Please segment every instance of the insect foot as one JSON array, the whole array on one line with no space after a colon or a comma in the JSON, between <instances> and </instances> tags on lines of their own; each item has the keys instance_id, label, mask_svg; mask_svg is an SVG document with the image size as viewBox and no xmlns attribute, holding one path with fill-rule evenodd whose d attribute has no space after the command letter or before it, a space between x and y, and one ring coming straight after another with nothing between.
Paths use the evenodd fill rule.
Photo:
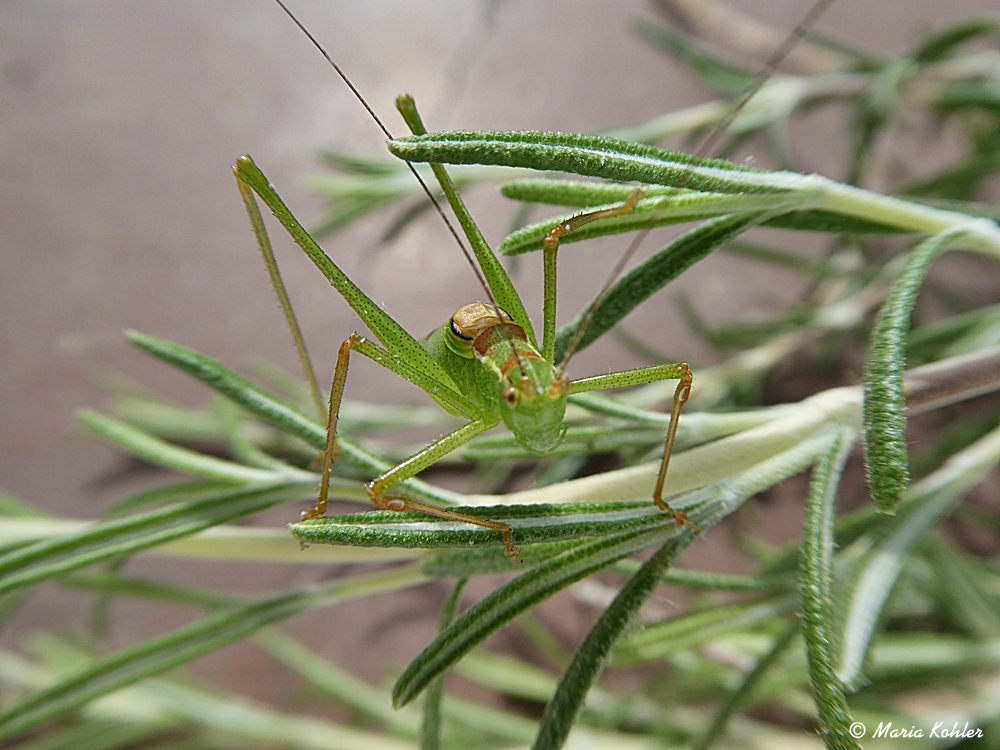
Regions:
<instances>
[{"instance_id":1,"label":"insect foot","mask_svg":"<svg viewBox=\"0 0 1000 750\"><path fill-rule=\"evenodd\" d=\"M520 549L513 541L512 529L507 523L485 519L457 511L441 508L402 496L381 494L372 482L366 487L371 501L378 508L397 512L408 511L415 511L435 516L439 518L470 524L499 531L505 548L505 554L517 565L521 564L519 557Z\"/></svg>"}]
</instances>

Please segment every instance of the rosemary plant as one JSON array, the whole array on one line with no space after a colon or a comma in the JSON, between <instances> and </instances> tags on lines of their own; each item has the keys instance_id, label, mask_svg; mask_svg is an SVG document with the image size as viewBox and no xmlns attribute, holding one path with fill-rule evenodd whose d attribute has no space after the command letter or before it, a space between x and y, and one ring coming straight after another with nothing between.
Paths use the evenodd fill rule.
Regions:
<instances>
[{"instance_id":1,"label":"rosemary plant","mask_svg":"<svg viewBox=\"0 0 1000 750\"><path fill-rule=\"evenodd\" d=\"M508 435L485 435L468 443L451 463L471 468L475 485L468 493L444 489L425 477L404 482L408 496L510 525L524 566L473 604L461 595L472 577L515 572L496 531L415 513L357 511L273 529L237 523L276 506L314 497L319 479L314 461L327 439L303 386L271 371L252 382L207 354L138 332L127 334L137 347L208 385L216 399L196 413L148 397L119 397L107 413L80 411L83 424L132 455L185 476L123 499L98 522L50 517L11 497L0 498L0 608L7 619L33 587L45 581L94 592L95 609L118 597L184 603L204 612L190 624L123 648L92 651L44 632L0 655L0 736L8 747L58 747L86 737L89 747L307 747L311 748L590 747L860 747L860 738L913 739L913 747L995 747L1000 738L1000 573L994 560L962 544L963 523L1000 529L998 505L969 500L1000 460L1000 402L988 394L1000 388L1000 299L974 300L959 285L934 277L933 263L945 253L966 252L980 272L997 278L1000 242L996 208L980 201L1000 165L1000 52L997 20L974 20L934 32L897 56L863 52L817 37L811 41L819 69L772 79L731 125L727 153L756 132L767 135L780 170L755 169L659 148L662 138L707 127L726 117L723 102L664 116L609 135L520 132L444 132L390 141L392 155L413 163L475 165L455 172L460 186L522 170L500 192L518 202L564 206L569 213L518 228L500 246L502 256L537 251L551 227L581 210L617 204L643 183L646 194L633 211L573 232L564 241L698 222L615 281L589 321L582 314L557 332L556 358L609 332L635 344L626 315L685 270L717 250L792 269L808 279L807 292L767 323L708 327L685 300L688 317L720 361L696 370L692 409L681 418L667 485L671 506L686 513L692 526L680 526L650 502L673 384L649 384L620 396L572 395L566 439L547 459L533 458ZM281 630L279 624L306 611L436 581L451 587L437 637L403 669L391 690L361 682ZM339 723L257 704L179 678L170 670L247 637L363 720ZM367 504L364 482L408 455L399 428L449 420L423 408L349 403L342 411L331 498ZM128 574L128 560L139 555L346 565L335 579L248 598ZM698 538L719 533L759 495L780 486L793 489L806 511L801 539L781 547L744 539L756 563L738 575L677 567L677 558ZM374 208L403 200L394 234L416 217L398 165L364 155L327 155L340 174L316 183L337 196L319 230L329 233ZM851 110L851 150L846 182L796 173L786 126L801 112L833 101ZM913 109L925 110L965 136L962 156L932 176L876 172L896 160L892 135ZM753 67L676 28L644 19L639 33L690 62L705 82L727 96L745 86ZM597 573L612 593L581 643L562 644L531 609ZM745 233L757 226L821 233L828 238L822 257L803 258ZM479 648L486 638L515 622L546 657L536 662ZM449 671L536 711L481 705L451 689ZM667 617L643 608L664 583L687 589L691 606ZM862 444L871 502L837 513L838 500L851 499ZM632 692L615 691L600 678L604 667L636 669ZM911 457L908 416L938 414ZM784 397L782 387L806 378L812 389L804 398ZM916 300L923 290L946 314L925 315ZM864 378L842 376L863 356ZM884 194L861 187L875 181L892 185ZM590 474L596 459L615 468ZM806 473L809 489L788 480Z\"/></svg>"}]
</instances>

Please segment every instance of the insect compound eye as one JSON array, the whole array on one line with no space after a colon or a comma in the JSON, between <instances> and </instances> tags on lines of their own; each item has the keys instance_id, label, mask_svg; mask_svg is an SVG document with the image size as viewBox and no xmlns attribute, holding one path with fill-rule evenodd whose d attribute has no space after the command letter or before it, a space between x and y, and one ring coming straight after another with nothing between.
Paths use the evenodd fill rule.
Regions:
<instances>
[{"instance_id":1,"label":"insect compound eye","mask_svg":"<svg viewBox=\"0 0 1000 750\"><path fill-rule=\"evenodd\" d=\"M502 393L502 397L506 404L511 407L517 406L518 398L518 391L513 387L506 387Z\"/></svg>"}]
</instances>

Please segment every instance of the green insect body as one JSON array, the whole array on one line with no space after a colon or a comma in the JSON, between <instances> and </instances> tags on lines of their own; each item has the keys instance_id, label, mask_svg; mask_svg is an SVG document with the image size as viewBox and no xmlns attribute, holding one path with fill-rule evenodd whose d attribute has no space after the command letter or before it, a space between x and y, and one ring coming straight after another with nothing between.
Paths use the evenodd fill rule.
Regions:
<instances>
[{"instance_id":1,"label":"green insect body","mask_svg":"<svg viewBox=\"0 0 1000 750\"><path fill-rule=\"evenodd\" d=\"M670 513L678 524L689 523L684 513L673 510L663 499L663 487L681 409L690 394L692 375L686 363L670 363L569 380L555 360L556 257L560 238L591 221L628 213L644 195L639 188L621 205L578 215L553 227L544 243L543 340L539 348L520 296L468 213L447 172L439 164L430 164L464 231L477 259L473 262L456 232L452 231L479 276L491 301L464 305L446 324L418 342L347 277L302 227L249 156L239 158L233 170L259 245L310 381L316 381L254 197L259 197L379 340L379 344L356 333L344 340L339 349L327 411L314 384L313 397L328 426L320 492L315 506L302 516L308 522L325 515L332 461L336 453L338 420L351 354L362 354L421 388L447 411L468 421L366 484L371 503L384 510L417 511L498 531L508 557L520 563L511 525L466 514L400 494L397 487L478 435L503 422L525 449L537 455L553 451L567 430L563 423L568 397L576 393L675 379L680 381L675 392L660 470L653 497L657 506ZM402 97L396 102L414 134L424 131L411 98Z\"/></svg>"},{"instance_id":2,"label":"green insect body","mask_svg":"<svg viewBox=\"0 0 1000 750\"><path fill-rule=\"evenodd\" d=\"M563 424L570 382L538 352L528 339L523 328L517 325L506 312L488 303L478 302L461 307L445 325L433 332L422 344L469 398L482 409L482 417L492 428L502 421L526 450L536 454L547 454L560 443L566 430Z\"/></svg>"}]
</instances>

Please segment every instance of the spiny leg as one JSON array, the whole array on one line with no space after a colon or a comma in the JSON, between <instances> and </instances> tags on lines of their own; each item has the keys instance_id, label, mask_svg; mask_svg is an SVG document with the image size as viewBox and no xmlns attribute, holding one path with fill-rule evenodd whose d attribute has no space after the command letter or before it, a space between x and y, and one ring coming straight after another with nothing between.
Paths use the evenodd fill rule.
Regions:
<instances>
[{"instance_id":1,"label":"spiny leg","mask_svg":"<svg viewBox=\"0 0 1000 750\"><path fill-rule=\"evenodd\" d=\"M543 295L543 342L542 355L549 363L554 363L555 347L557 287L557 254L561 238L573 231L591 222L601 219L630 213L638 202L644 195L643 187L637 187L628 197L625 202L618 206L584 213L574 216L550 229L543 241L544 290Z\"/></svg>"},{"instance_id":2,"label":"spiny leg","mask_svg":"<svg viewBox=\"0 0 1000 750\"><path fill-rule=\"evenodd\" d=\"M680 413L690 394L693 378L687 363L675 363L618 372L572 381L570 385L570 393L627 386L674 378L680 379L672 401L671 418L665 441L664 453L653 495L654 503L661 509L670 513L678 525L687 525L693 529L698 528L688 520L686 513L673 509L663 499L663 489L670 458L674 446ZM572 217L552 228L543 240L544 262L544 305L543 356L550 362L554 362L556 302L556 261L559 242L567 234L593 221L630 213L645 194L643 188L638 186L620 206L585 213Z\"/></svg>"},{"instance_id":3,"label":"spiny leg","mask_svg":"<svg viewBox=\"0 0 1000 750\"><path fill-rule=\"evenodd\" d=\"M446 372L421 344L370 298L346 275L320 247L293 215L266 177L249 156L242 156L234 164L234 174L239 182L253 191L271 210L293 239L371 330L399 366L409 371L419 371L423 377L422 383L412 380L451 413L466 415L477 411L471 402L459 393L457 387ZM395 366L386 366L406 379L411 378ZM325 409L320 409L320 415L325 414ZM429 391L425 383L432 385Z\"/></svg>"},{"instance_id":4,"label":"spiny leg","mask_svg":"<svg viewBox=\"0 0 1000 750\"><path fill-rule=\"evenodd\" d=\"M327 508L330 477L332 463L337 451L336 433L349 364L351 350L356 349L363 339L359 334L354 333L342 342L340 346L331 386L327 419L326 443L323 454L321 486L317 501L313 508L301 514L302 521L324 516Z\"/></svg>"},{"instance_id":5,"label":"spiny leg","mask_svg":"<svg viewBox=\"0 0 1000 750\"><path fill-rule=\"evenodd\" d=\"M666 437L664 451L653 496L654 503L662 510L669 511L679 526L685 524L696 531L698 527L688 520L686 513L672 509L663 499L663 489L676 436L681 411L690 396L693 380L692 373L686 363L681 363L682 373L672 401L671 418Z\"/></svg>"},{"instance_id":6,"label":"spiny leg","mask_svg":"<svg viewBox=\"0 0 1000 750\"><path fill-rule=\"evenodd\" d=\"M570 381L569 394L581 393L589 391L639 385L652 382L675 379L679 380L672 402L671 417L666 436L664 452L653 494L654 503L661 509L669 512L678 525L686 525L697 531L697 527L687 519L687 514L673 508L663 500L663 490L670 459L674 445L681 412L690 395L693 382L693 376L687 363L670 363L609 373Z\"/></svg>"},{"instance_id":7,"label":"spiny leg","mask_svg":"<svg viewBox=\"0 0 1000 750\"><path fill-rule=\"evenodd\" d=\"M399 495L388 493L392 488L422 471L476 436L495 426L496 422L480 418L473 420L440 438L368 484L367 489L371 502L381 509L397 511L411 510L425 513L449 520L453 520L499 531L505 548L506 555L519 565L519 549L513 542L512 529L507 523L489 520L434 506Z\"/></svg>"}]
</instances>

